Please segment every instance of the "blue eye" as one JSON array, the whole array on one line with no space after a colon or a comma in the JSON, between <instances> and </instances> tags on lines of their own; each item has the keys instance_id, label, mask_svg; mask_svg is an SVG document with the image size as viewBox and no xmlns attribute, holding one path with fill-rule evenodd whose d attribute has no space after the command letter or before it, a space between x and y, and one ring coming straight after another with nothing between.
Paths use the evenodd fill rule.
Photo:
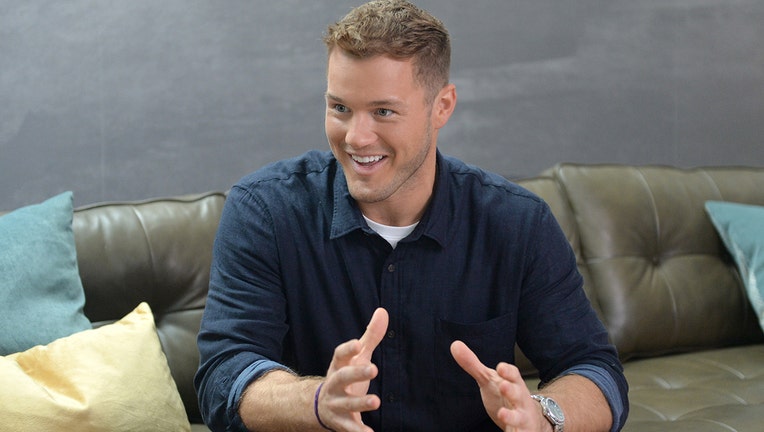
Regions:
<instances>
[{"instance_id":1,"label":"blue eye","mask_svg":"<svg viewBox=\"0 0 764 432\"><path fill-rule=\"evenodd\" d=\"M393 111L389 109L381 108L377 110L377 115L384 117L388 117L392 115L393 113Z\"/></svg>"},{"instance_id":2,"label":"blue eye","mask_svg":"<svg viewBox=\"0 0 764 432\"><path fill-rule=\"evenodd\" d=\"M341 104L335 104L333 107L334 110L339 113L345 113L349 112L349 109L345 106Z\"/></svg>"}]
</instances>

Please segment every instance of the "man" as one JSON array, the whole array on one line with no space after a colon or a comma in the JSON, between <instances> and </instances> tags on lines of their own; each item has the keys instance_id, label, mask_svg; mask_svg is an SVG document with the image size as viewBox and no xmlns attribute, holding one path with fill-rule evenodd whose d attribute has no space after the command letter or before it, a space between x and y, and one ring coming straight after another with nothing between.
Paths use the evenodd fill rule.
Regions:
<instances>
[{"instance_id":1,"label":"man","mask_svg":"<svg viewBox=\"0 0 764 432\"><path fill-rule=\"evenodd\" d=\"M202 412L211 430L298 431L428 431L603 431L620 429L628 412L627 386L614 349L585 296L571 249L546 204L529 192L501 178L442 155L436 150L437 135L453 113L457 99L454 85L449 83L450 41L442 22L403 0L381 0L362 5L330 27L324 41L328 48L325 130L332 152L313 152L268 166L246 177L230 190L215 243L209 296L199 337L201 364L196 380ZM543 397L532 397L513 362L516 341L541 372Z\"/></svg>"}]
</instances>

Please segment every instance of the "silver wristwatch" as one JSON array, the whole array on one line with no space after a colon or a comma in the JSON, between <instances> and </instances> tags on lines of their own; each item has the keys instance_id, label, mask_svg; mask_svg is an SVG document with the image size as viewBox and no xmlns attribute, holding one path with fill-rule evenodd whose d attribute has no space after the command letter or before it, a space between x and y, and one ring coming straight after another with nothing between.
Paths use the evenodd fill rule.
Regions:
<instances>
[{"instance_id":1,"label":"silver wristwatch","mask_svg":"<svg viewBox=\"0 0 764 432\"><path fill-rule=\"evenodd\" d=\"M532 398L536 400L540 403L544 417L551 423L554 432L563 432L564 428L565 417L561 408L553 399L540 395L532 394Z\"/></svg>"}]
</instances>

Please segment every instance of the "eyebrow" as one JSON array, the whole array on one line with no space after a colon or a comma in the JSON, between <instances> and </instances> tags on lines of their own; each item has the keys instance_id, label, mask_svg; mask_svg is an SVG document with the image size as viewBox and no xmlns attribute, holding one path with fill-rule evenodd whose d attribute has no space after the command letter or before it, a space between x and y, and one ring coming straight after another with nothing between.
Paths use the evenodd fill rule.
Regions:
<instances>
[{"instance_id":1,"label":"eyebrow","mask_svg":"<svg viewBox=\"0 0 764 432\"><path fill-rule=\"evenodd\" d=\"M382 100L378 100L372 101L367 105L371 107L390 106L399 107L405 105L405 103L401 101L394 99L384 99ZM340 97L332 94L326 91L325 95L326 99L343 104L347 102Z\"/></svg>"}]
</instances>

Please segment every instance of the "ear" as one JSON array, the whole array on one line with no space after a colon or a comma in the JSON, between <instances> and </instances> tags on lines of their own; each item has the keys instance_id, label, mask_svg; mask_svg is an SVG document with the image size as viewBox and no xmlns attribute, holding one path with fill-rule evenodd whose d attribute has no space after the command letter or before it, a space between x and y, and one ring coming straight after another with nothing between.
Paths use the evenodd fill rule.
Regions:
<instances>
[{"instance_id":1,"label":"ear","mask_svg":"<svg viewBox=\"0 0 764 432\"><path fill-rule=\"evenodd\" d=\"M450 83L448 85L441 89L433 102L433 107L431 119L435 130L439 129L445 126L454 110L456 105L457 99L456 89L454 84Z\"/></svg>"}]
</instances>

